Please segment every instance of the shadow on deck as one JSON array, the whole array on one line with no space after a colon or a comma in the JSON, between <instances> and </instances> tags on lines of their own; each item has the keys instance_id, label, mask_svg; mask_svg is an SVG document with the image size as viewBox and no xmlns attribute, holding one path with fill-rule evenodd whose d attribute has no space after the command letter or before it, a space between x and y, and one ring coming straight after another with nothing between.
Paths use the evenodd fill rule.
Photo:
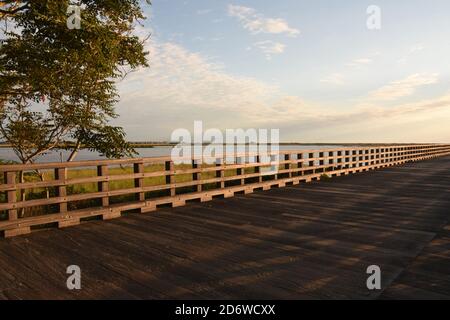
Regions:
<instances>
[{"instance_id":1,"label":"shadow on deck","mask_svg":"<svg viewBox=\"0 0 450 320\"><path fill-rule=\"evenodd\" d=\"M132 215L108 222L92 222L71 228L37 232L27 236L9 239L0 239L0 299L91 299L161 299L165 298L220 299L341 299L450 298L450 156L381 170L335 178L331 180L299 185L204 203L195 203L175 209L162 209L146 215ZM66 268L70 265L79 265L82 271L82 290L70 292L66 287ZM370 265L379 265L382 272L382 291L369 291L366 287L366 268Z\"/></svg>"}]
</instances>

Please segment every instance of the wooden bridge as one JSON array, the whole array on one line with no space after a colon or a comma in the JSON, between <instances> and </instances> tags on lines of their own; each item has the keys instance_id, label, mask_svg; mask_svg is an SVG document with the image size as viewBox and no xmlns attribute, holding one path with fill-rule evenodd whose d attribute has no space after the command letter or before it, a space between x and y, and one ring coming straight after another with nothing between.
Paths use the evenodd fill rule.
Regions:
<instances>
[{"instance_id":1,"label":"wooden bridge","mask_svg":"<svg viewBox=\"0 0 450 320\"><path fill-rule=\"evenodd\" d=\"M5 176L0 189L6 196L0 207L4 212L0 227L6 237L29 233L36 229L43 229L28 235L0 240L0 298L132 298L201 298L223 299L234 298L286 299L345 298L371 299L376 298L450 298L450 145L412 145L321 150L282 151L280 160L264 162L256 155L246 156L230 165L220 157L214 165L201 165L194 159L192 166L177 166L167 158L160 158L1 166ZM69 291L66 286L66 267L77 264L82 270L82 290ZM382 290L369 291L366 286L366 268L371 265L379 265L382 272ZM31 172L38 169L46 181L34 181ZM276 173L267 176L262 168L278 166ZM85 187L94 183L96 190ZM90 221L96 218L112 221Z\"/></svg>"}]
</instances>

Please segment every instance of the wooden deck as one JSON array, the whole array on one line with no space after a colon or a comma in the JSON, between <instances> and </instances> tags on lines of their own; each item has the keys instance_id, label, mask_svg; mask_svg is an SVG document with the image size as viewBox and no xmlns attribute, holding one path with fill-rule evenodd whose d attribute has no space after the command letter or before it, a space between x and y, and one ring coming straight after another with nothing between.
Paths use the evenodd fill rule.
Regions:
<instances>
[{"instance_id":1,"label":"wooden deck","mask_svg":"<svg viewBox=\"0 0 450 320\"><path fill-rule=\"evenodd\" d=\"M132 214L117 220L92 222L65 229L54 229L9 239L0 239L0 298L5 299L91 299L162 299L166 298L221 299L237 298L266 299L343 299L450 298L450 157L446 157L316 182L201 203L193 203L184 207L163 209L147 214ZM366 287L366 267L373 264L381 266L383 291L369 291ZM70 292L66 287L66 266L75 264L82 268L82 290Z\"/></svg>"}]
</instances>

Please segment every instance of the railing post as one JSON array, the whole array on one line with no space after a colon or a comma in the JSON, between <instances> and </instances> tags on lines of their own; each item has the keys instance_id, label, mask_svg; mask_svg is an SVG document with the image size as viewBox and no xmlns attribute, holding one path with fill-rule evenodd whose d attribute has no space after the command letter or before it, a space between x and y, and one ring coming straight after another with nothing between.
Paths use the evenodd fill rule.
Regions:
<instances>
[{"instance_id":1,"label":"railing post","mask_svg":"<svg viewBox=\"0 0 450 320\"><path fill-rule=\"evenodd\" d=\"M175 196L176 194L176 188L172 186L175 182L174 169L174 165L173 161L166 161L165 164L165 169L166 171L170 171L168 176L167 174L166 177L166 184L167 184L171 185L170 190L170 196Z\"/></svg>"},{"instance_id":2,"label":"railing post","mask_svg":"<svg viewBox=\"0 0 450 320\"><path fill-rule=\"evenodd\" d=\"M352 168L357 168L359 164L358 160L359 158L358 159L358 154L357 150L352 150Z\"/></svg>"},{"instance_id":3,"label":"railing post","mask_svg":"<svg viewBox=\"0 0 450 320\"><path fill-rule=\"evenodd\" d=\"M319 152L319 166L322 168L318 169L320 173L325 171L324 164L324 159L325 153L323 152Z\"/></svg>"},{"instance_id":4,"label":"railing post","mask_svg":"<svg viewBox=\"0 0 450 320\"><path fill-rule=\"evenodd\" d=\"M100 165L98 166L97 167L97 175L103 177L108 176L108 171L109 173L108 166L106 165ZM108 192L109 190L109 182L107 181L102 181L98 182L98 191L101 192ZM102 197L102 206L107 207L105 206L109 206L109 198L107 195L106 197Z\"/></svg>"},{"instance_id":5,"label":"railing post","mask_svg":"<svg viewBox=\"0 0 450 320\"><path fill-rule=\"evenodd\" d=\"M314 167L315 165L315 161L310 159L314 159L314 154L313 152L311 153L312 152L308 153L308 159L309 159L308 163L308 167ZM315 173L315 169L311 169L308 171L312 171L312 175L313 174Z\"/></svg>"},{"instance_id":6,"label":"railing post","mask_svg":"<svg viewBox=\"0 0 450 320\"><path fill-rule=\"evenodd\" d=\"M261 158L258 154L256 157L255 155L255 163L259 165L255 166L255 173L258 173L258 182L261 183L263 182L263 178L261 174Z\"/></svg>"},{"instance_id":7,"label":"railing post","mask_svg":"<svg viewBox=\"0 0 450 320\"><path fill-rule=\"evenodd\" d=\"M134 173L137 174L143 174L144 172L144 164L141 162L137 163L134 163L133 165ZM144 186L144 177L134 178L134 184L135 188L143 188ZM144 192L140 192L136 194L136 200L141 201L145 201L145 194Z\"/></svg>"},{"instance_id":8,"label":"railing post","mask_svg":"<svg viewBox=\"0 0 450 320\"><path fill-rule=\"evenodd\" d=\"M280 154L274 154L270 153L270 157L271 167L272 168L274 167L273 163L276 163L277 167L275 168L275 172L276 172L274 176L274 180L278 180L279 175L278 175L280 164L279 166L280 158Z\"/></svg>"},{"instance_id":9,"label":"railing post","mask_svg":"<svg viewBox=\"0 0 450 320\"><path fill-rule=\"evenodd\" d=\"M6 184L12 184L16 187L12 190L7 191L7 201L9 204L16 203L17 201L16 177L16 172L5 172L4 175L4 179ZM17 220L18 218L17 209L12 209L8 210L8 220L12 221L13 220Z\"/></svg>"},{"instance_id":10,"label":"railing post","mask_svg":"<svg viewBox=\"0 0 450 320\"><path fill-rule=\"evenodd\" d=\"M288 163L286 164L285 164L284 168L286 169L284 170L289 170L288 173L288 177L291 178L292 178L293 174L292 173L292 163ZM284 157L284 161L291 161L292 159L291 154L285 154Z\"/></svg>"},{"instance_id":11,"label":"railing post","mask_svg":"<svg viewBox=\"0 0 450 320\"><path fill-rule=\"evenodd\" d=\"M333 151L329 151L328 154L327 164L328 166L328 170L334 171L335 167L334 166L334 155ZM331 164L331 168L330 166Z\"/></svg>"},{"instance_id":12,"label":"railing post","mask_svg":"<svg viewBox=\"0 0 450 320\"><path fill-rule=\"evenodd\" d=\"M304 163L301 161L298 160L303 160L303 155L302 153L298 153L297 156L297 168L299 169L304 167ZM303 175L303 171L297 171L297 175L299 176Z\"/></svg>"},{"instance_id":13,"label":"railing post","mask_svg":"<svg viewBox=\"0 0 450 320\"><path fill-rule=\"evenodd\" d=\"M225 182L224 178L225 176L224 172L225 173L223 168L220 168L222 169L216 171L216 178L220 178L221 179L219 183L221 189L225 188ZM216 159L216 167L223 167L225 164L225 158L221 159Z\"/></svg>"},{"instance_id":14,"label":"railing post","mask_svg":"<svg viewBox=\"0 0 450 320\"><path fill-rule=\"evenodd\" d=\"M67 173L67 169L65 168L55 168L55 173L54 171L55 179L55 180L59 180L63 182L63 185L59 185L56 189L56 196L59 197L66 197L67 195L66 185ZM68 206L66 201L59 203L59 213L63 213L67 212Z\"/></svg>"},{"instance_id":15,"label":"railing post","mask_svg":"<svg viewBox=\"0 0 450 320\"><path fill-rule=\"evenodd\" d=\"M196 190L197 192L201 192L202 190L201 177L201 173L199 172L195 172L192 177L193 181L199 181L199 184L196 185ZM195 169L199 169L198 161L194 159L193 161L192 159L192 168Z\"/></svg>"},{"instance_id":16,"label":"railing post","mask_svg":"<svg viewBox=\"0 0 450 320\"><path fill-rule=\"evenodd\" d=\"M337 170L342 170L342 151L337 151L337 156L336 160L337 166Z\"/></svg>"},{"instance_id":17,"label":"railing post","mask_svg":"<svg viewBox=\"0 0 450 320\"><path fill-rule=\"evenodd\" d=\"M245 157L244 159L244 163L242 163L242 161L243 157L236 157L236 163L240 165L245 165ZM243 168L238 168L237 171L237 176L240 176L245 174L245 169ZM245 179L240 178L240 185L245 185Z\"/></svg>"}]
</instances>

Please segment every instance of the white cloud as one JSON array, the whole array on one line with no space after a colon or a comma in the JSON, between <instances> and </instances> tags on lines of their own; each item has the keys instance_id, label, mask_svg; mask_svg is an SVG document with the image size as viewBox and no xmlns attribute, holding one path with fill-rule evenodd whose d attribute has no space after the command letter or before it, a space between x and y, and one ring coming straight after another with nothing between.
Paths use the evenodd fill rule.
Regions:
<instances>
[{"instance_id":1,"label":"white cloud","mask_svg":"<svg viewBox=\"0 0 450 320\"><path fill-rule=\"evenodd\" d=\"M342 85L345 83L343 74L338 73L333 73L320 80L321 82L336 85Z\"/></svg>"},{"instance_id":2,"label":"white cloud","mask_svg":"<svg viewBox=\"0 0 450 320\"><path fill-rule=\"evenodd\" d=\"M345 68L340 72L335 72L328 75L321 79L320 82L325 83L336 85L343 85L346 83L344 75L348 73L348 69L351 68L357 68L368 65L372 64L374 60L373 60L372 56L377 56L380 54L377 52L375 53L374 53L369 57L358 58L353 60L345 65Z\"/></svg>"},{"instance_id":3,"label":"white cloud","mask_svg":"<svg viewBox=\"0 0 450 320\"><path fill-rule=\"evenodd\" d=\"M256 123L267 120L267 114L276 114L272 105L283 96L278 87L249 77L234 75L227 73L222 66L199 54L190 52L181 46L173 43L159 43L153 40L146 48L150 53L150 68L138 70L128 75L126 79L120 83L121 101L119 105L119 111L121 115L120 122L125 126L132 123L134 132L140 130L154 134L164 132L165 134L179 127L185 127L195 120L203 120L207 126L221 128L246 127L254 127ZM148 126L148 119L152 119L152 128Z\"/></svg>"},{"instance_id":4,"label":"white cloud","mask_svg":"<svg viewBox=\"0 0 450 320\"><path fill-rule=\"evenodd\" d=\"M358 58L360 59L356 59L346 65L348 66L355 67L359 67L359 66L371 64L373 62L372 58Z\"/></svg>"},{"instance_id":5,"label":"white cloud","mask_svg":"<svg viewBox=\"0 0 450 320\"><path fill-rule=\"evenodd\" d=\"M450 93L443 96L406 104L399 104L387 107L369 107L357 109L353 108L349 111L341 112L334 107L334 111L321 112L319 108L312 108L302 105L299 112L288 112L285 117L277 116L277 123L281 136L294 141L328 142L332 141L339 142L397 142L424 142L439 141L443 142L450 137L448 130L444 130L446 120L450 114ZM426 132L412 129L419 123L427 128ZM425 133L432 137L429 141L423 137ZM432 125L439 121L443 124L436 126ZM308 110L313 111L306 113L302 110Z\"/></svg>"},{"instance_id":6,"label":"white cloud","mask_svg":"<svg viewBox=\"0 0 450 320\"><path fill-rule=\"evenodd\" d=\"M283 53L285 49L285 45L281 43L268 40L266 41L262 41L254 43L254 47L258 48L260 50L265 54L266 58L266 59L270 60L272 57L272 55L279 54Z\"/></svg>"},{"instance_id":7,"label":"white cloud","mask_svg":"<svg viewBox=\"0 0 450 320\"><path fill-rule=\"evenodd\" d=\"M417 44L413 46L412 46L409 51L411 53L413 53L424 50L425 48L426 47L422 44Z\"/></svg>"},{"instance_id":8,"label":"white cloud","mask_svg":"<svg viewBox=\"0 0 450 320\"><path fill-rule=\"evenodd\" d=\"M198 53L193 53L174 43L162 43L153 40L147 47L151 55L149 59L151 67L130 73L126 79L119 84L121 99L117 111L121 114L116 124L124 126L130 140L150 139L168 139L173 130L180 127L192 129L193 120L202 120L206 128L280 128L282 138L294 140L305 139L312 141L336 139L335 132L342 133L342 139L355 140L355 123L366 136L371 136L371 126L378 123L388 126L396 127L396 123L407 121L416 118L425 113L430 116L430 111L441 112L450 106L450 95L410 104L378 107L375 103L362 108L339 109L339 104L329 107L303 100L300 96L284 94L277 86L253 78L228 73L223 66ZM416 87L435 81L433 76L414 75L405 79L389 84L398 87ZM342 76L336 75L332 78L339 83L343 81Z\"/></svg>"},{"instance_id":9,"label":"white cloud","mask_svg":"<svg viewBox=\"0 0 450 320\"><path fill-rule=\"evenodd\" d=\"M430 85L438 82L438 73L418 73L407 77L407 78L389 83L389 84L378 89L370 93L369 98L371 100L377 100L390 101L398 99L404 97L409 96L415 93L417 89L423 86Z\"/></svg>"},{"instance_id":10,"label":"white cloud","mask_svg":"<svg viewBox=\"0 0 450 320\"><path fill-rule=\"evenodd\" d=\"M450 93L445 95L437 98L433 98L424 100L417 102L399 105L391 110L387 110L384 112L388 113L392 112L396 115L404 115L413 113L424 112L429 112L438 109L447 107L448 109L450 106Z\"/></svg>"},{"instance_id":11,"label":"white cloud","mask_svg":"<svg viewBox=\"0 0 450 320\"><path fill-rule=\"evenodd\" d=\"M414 114L422 112L428 112L442 108L446 107L450 107L450 94L447 93L442 96L428 99L424 99L416 102L396 104L392 106L382 106L377 104L371 103L363 104L353 112L353 115L363 115L367 118L374 117L380 118L397 117L404 117L409 114Z\"/></svg>"},{"instance_id":12,"label":"white cloud","mask_svg":"<svg viewBox=\"0 0 450 320\"><path fill-rule=\"evenodd\" d=\"M410 47L407 52L404 56L399 58L397 61L400 64L406 64L410 58L418 52L422 51L425 49L425 45L419 43Z\"/></svg>"},{"instance_id":13,"label":"white cloud","mask_svg":"<svg viewBox=\"0 0 450 320\"><path fill-rule=\"evenodd\" d=\"M265 33L274 34L286 34L294 37L300 34L300 30L290 27L284 19L276 18L267 18L263 15L257 12L252 8L236 5L232 5L230 4L228 8L228 12L230 16L238 18L242 24L242 26L253 34Z\"/></svg>"}]
</instances>

